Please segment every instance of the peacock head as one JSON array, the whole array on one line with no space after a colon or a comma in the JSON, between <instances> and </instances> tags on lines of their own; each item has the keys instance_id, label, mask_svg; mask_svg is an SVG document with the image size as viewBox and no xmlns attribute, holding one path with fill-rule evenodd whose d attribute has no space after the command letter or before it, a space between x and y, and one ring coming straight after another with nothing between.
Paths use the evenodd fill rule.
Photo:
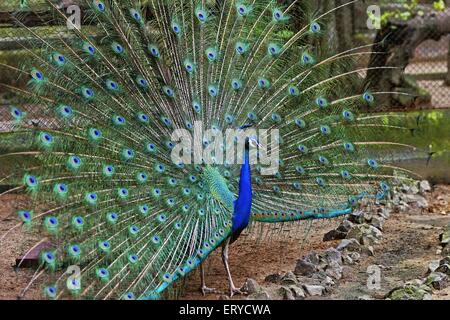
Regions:
<instances>
[{"instance_id":1,"label":"peacock head","mask_svg":"<svg viewBox=\"0 0 450 320\"><path fill-rule=\"evenodd\" d=\"M245 141L245 149L247 152L250 148L261 148L262 146L259 141L257 136L255 135L249 135L251 136L246 136ZM253 127L253 125L251 124L247 124L242 126L238 129L243 130Z\"/></svg>"},{"instance_id":2,"label":"peacock head","mask_svg":"<svg viewBox=\"0 0 450 320\"><path fill-rule=\"evenodd\" d=\"M249 136L251 137L247 137L245 143L245 149L248 150L251 148L249 147L257 149L258 148L262 148L262 146L258 140L256 136Z\"/></svg>"}]
</instances>

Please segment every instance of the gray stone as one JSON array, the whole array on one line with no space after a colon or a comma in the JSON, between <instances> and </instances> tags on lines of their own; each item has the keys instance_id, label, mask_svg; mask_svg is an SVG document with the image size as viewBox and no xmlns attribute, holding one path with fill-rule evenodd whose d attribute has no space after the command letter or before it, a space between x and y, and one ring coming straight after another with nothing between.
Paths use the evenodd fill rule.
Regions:
<instances>
[{"instance_id":1,"label":"gray stone","mask_svg":"<svg viewBox=\"0 0 450 320\"><path fill-rule=\"evenodd\" d=\"M421 286L409 284L402 287L399 287L392 290L388 293L387 298L391 299L392 300L423 300L428 297L430 290L430 288L424 285Z\"/></svg>"},{"instance_id":2,"label":"gray stone","mask_svg":"<svg viewBox=\"0 0 450 320\"><path fill-rule=\"evenodd\" d=\"M257 281L251 278L248 278L244 284L243 287L243 291L248 292L246 293L251 294L259 292L261 290L261 286L257 283Z\"/></svg>"},{"instance_id":3,"label":"gray stone","mask_svg":"<svg viewBox=\"0 0 450 320\"><path fill-rule=\"evenodd\" d=\"M290 286L290 288L295 298L295 299L300 300L298 299L303 299L307 296L306 295L304 291L301 287L297 286Z\"/></svg>"},{"instance_id":4,"label":"gray stone","mask_svg":"<svg viewBox=\"0 0 450 320\"><path fill-rule=\"evenodd\" d=\"M412 194L418 194L419 192L419 188L415 185L414 185L410 187L409 193Z\"/></svg>"},{"instance_id":5,"label":"gray stone","mask_svg":"<svg viewBox=\"0 0 450 320\"><path fill-rule=\"evenodd\" d=\"M356 252L353 252L349 253L349 255L353 261L358 262L360 259L360 253Z\"/></svg>"},{"instance_id":6,"label":"gray stone","mask_svg":"<svg viewBox=\"0 0 450 320\"><path fill-rule=\"evenodd\" d=\"M248 296L247 295L247 300L271 300L271 298L268 292L264 291L260 291L260 292L252 294Z\"/></svg>"},{"instance_id":7,"label":"gray stone","mask_svg":"<svg viewBox=\"0 0 450 320\"><path fill-rule=\"evenodd\" d=\"M360 225L356 225L351 229L347 235L347 239L353 238L357 240L359 242L364 244L364 238L367 238L365 244L370 244L377 243L382 237L382 232L376 228L370 225L366 224L362 224Z\"/></svg>"},{"instance_id":8,"label":"gray stone","mask_svg":"<svg viewBox=\"0 0 450 320\"><path fill-rule=\"evenodd\" d=\"M340 243L336 248L337 250L341 251L345 249L346 250L350 252L360 252L361 250L361 246L359 242L355 239L343 239Z\"/></svg>"},{"instance_id":9,"label":"gray stone","mask_svg":"<svg viewBox=\"0 0 450 320\"><path fill-rule=\"evenodd\" d=\"M449 255L450 253L450 244L449 246L448 244L444 246L442 250L441 254L445 255Z\"/></svg>"},{"instance_id":10,"label":"gray stone","mask_svg":"<svg viewBox=\"0 0 450 320\"><path fill-rule=\"evenodd\" d=\"M327 275L336 280L340 280L342 277L342 267L339 263L335 262L332 262L334 263L330 263L326 268L325 271Z\"/></svg>"},{"instance_id":11,"label":"gray stone","mask_svg":"<svg viewBox=\"0 0 450 320\"><path fill-rule=\"evenodd\" d=\"M450 265L448 264L442 264L438 266L435 270L437 272L442 273L448 275L450 275Z\"/></svg>"},{"instance_id":12,"label":"gray stone","mask_svg":"<svg viewBox=\"0 0 450 320\"><path fill-rule=\"evenodd\" d=\"M267 277L263 280L266 282L272 283L276 283L276 284L281 282L282 276L281 274L273 274L266 276Z\"/></svg>"},{"instance_id":13,"label":"gray stone","mask_svg":"<svg viewBox=\"0 0 450 320\"><path fill-rule=\"evenodd\" d=\"M369 256L374 256L374 250L373 246L369 245L370 246L363 246L362 253L367 254Z\"/></svg>"},{"instance_id":14,"label":"gray stone","mask_svg":"<svg viewBox=\"0 0 450 320\"><path fill-rule=\"evenodd\" d=\"M344 239L346 238L347 233L340 231L336 229L333 229L325 234L323 238L323 242L330 241Z\"/></svg>"},{"instance_id":15,"label":"gray stone","mask_svg":"<svg viewBox=\"0 0 450 320\"><path fill-rule=\"evenodd\" d=\"M410 192L410 186L405 184L402 184L400 187L400 191L407 194Z\"/></svg>"},{"instance_id":16,"label":"gray stone","mask_svg":"<svg viewBox=\"0 0 450 320\"><path fill-rule=\"evenodd\" d=\"M316 265L312 264L312 263L307 261L303 259L301 259L297 261L297 263L294 272L296 275L300 275L307 276L313 274L317 269Z\"/></svg>"},{"instance_id":17,"label":"gray stone","mask_svg":"<svg viewBox=\"0 0 450 320\"><path fill-rule=\"evenodd\" d=\"M322 286L318 285L308 285L306 284L303 286L306 291L308 295L313 296L321 296L324 294L325 290L326 289Z\"/></svg>"},{"instance_id":18,"label":"gray stone","mask_svg":"<svg viewBox=\"0 0 450 320\"><path fill-rule=\"evenodd\" d=\"M357 224L361 224L364 223L364 216L362 211L354 211L348 216L348 220L353 223Z\"/></svg>"},{"instance_id":19,"label":"gray stone","mask_svg":"<svg viewBox=\"0 0 450 320\"><path fill-rule=\"evenodd\" d=\"M283 286L279 288L279 294L281 295L283 300L295 300L295 298L293 293L289 287Z\"/></svg>"},{"instance_id":20,"label":"gray stone","mask_svg":"<svg viewBox=\"0 0 450 320\"><path fill-rule=\"evenodd\" d=\"M419 183L420 192L423 193L429 192L431 191L431 187L430 183L426 180L424 180Z\"/></svg>"},{"instance_id":21,"label":"gray stone","mask_svg":"<svg viewBox=\"0 0 450 320\"><path fill-rule=\"evenodd\" d=\"M380 242L380 240L376 238L372 235L363 235L361 239L361 243L365 246L371 246Z\"/></svg>"},{"instance_id":22,"label":"gray stone","mask_svg":"<svg viewBox=\"0 0 450 320\"><path fill-rule=\"evenodd\" d=\"M411 194L409 194L405 196L405 201L409 204L413 204L417 206L418 208L423 209L427 209L429 206L429 204L427 200L422 196L417 194L413 195Z\"/></svg>"},{"instance_id":23,"label":"gray stone","mask_svg":"<svg viewBox=\"0 0 450 320\"><path fill-rule=\"evenodd\" d=\"M312 252L308 254L304 259L309 262L315 265L318 265L320 262L320 256L319 254L315 252Z\"/></svg>"},{"instance_id":24,"label":"gray stone","mask_svg":"<svg viewBox=\"0 0 450 320\"><path fill-rule=\"evenodd\" d=\"M439 237L441 245L446 245L450 243L450 227L447 226L446 229Z\"/></svg>"},{"instance_id":25,"label":"gray stone","mask_svg":"<svg viewBox=\"0 0 450 320\"><path fill-rule=\"evenodd\" d=\"M355 263L348 253L344 252L346 253L342 254L342 258L344 265L353 265Z\"/></svg>"},{"instance_id":26,"label":"gray stone","mask_svg":"<svg viewBox=\"0 0 450 320\"><path fill-rule=\"evenodd\" d=\"M352 222L347 219L343 220L339 227L336 229L339 231L346 233L352 229L354 225Z\"/></svg>"},{"instance_id":27,"label":"gray stone","mask_svg":"<svg viewBox=\"0 0 450 320\"><path fill-rule=\"evenodd\" d=\"M377 215L383 218L383 219L387 219L391 216L390 215L391 210L387 208L378 208L377 211Z\"/></svg>"},{"instance_id":28,"label":"gray stone","mask_svg":"<svg viewBox=\"0 0 450 320\"><path fill-rule=\"evenodd\" d=\"M335 282L332 277L328 276L327 276L319 283L322 285L328 287L334 286L335 284Z\"/></svg>"},{"instance_id":29,"label":"gray stone","mask_svg":"<svg viewBox=\"0 0 450 320\"><path fill-rule=\"evenodd\" d=\"M293 272L288 272L283 276L281 280L281 284L286 285L294 285L298 283L298 281L296 277Z\"/></svg>"},{"instance_id":30,"label":"gray stone","mask_svg":"<svg viewBox=\"0 0 450 320\"><path fill-rule=\"evenodd\" d=\"M372 221L373 215L372 213L368 211L365 211L363 212L364 222L369 223Z\"/></svg>"},{"instance_id":31,"label":"gray stone","mask_svg":"<svg viewBox=\"0 0 450 320\"><path fill-rule=\"evenodd\" d=\"M439 266L440 265L440 261L438 260L435 260L431 261L428 265L428 273L432 273L432 272L436 271L436 270Z\"/></svg>"},{"instance_id":32,"label":"gray stone","mask_svg":"<svg viewBox=\"0 0 450 320\"><path fill-rule=\"evenodd\" d=\"M439 262L440 265L445 264L449 264L450 266L450 256L449 256L442 258Z\"/></svg>"},{"instance_id":33,"label":"gray stone","mask_svg":"<svg viewBox=\"0 0 450 320\"><path fill-rule=\"evenodd\" d=\"M446 274L438 272L432 272L427 278L425 282L428 285L432 287L437 290L441 290L445 288L447 285L448 278L446 275Z\"/></svg>"},{"instance_id":34,"label":"gray stone","mask_svg":"<svg viewBox=\"0 0 450 320\"><path fill-rule=\"evenodd\" d=\"M324 258L326 261L326 262L330 264L335 263L339 264L342 263L342 257L341 252L334 248L328 248L324 253Z\"/></svg>"},{"instance_id":35,"label":"gray stone","mask_svg":"<svg viewBox=\"0 0 450 320\"><path fill-rule=\"evenodd\" d=\"M374 216L372 219L370 224L381 231L383 230L384 223L384 219L383 218L378 216Z\"/></svg>"}]
</instances>

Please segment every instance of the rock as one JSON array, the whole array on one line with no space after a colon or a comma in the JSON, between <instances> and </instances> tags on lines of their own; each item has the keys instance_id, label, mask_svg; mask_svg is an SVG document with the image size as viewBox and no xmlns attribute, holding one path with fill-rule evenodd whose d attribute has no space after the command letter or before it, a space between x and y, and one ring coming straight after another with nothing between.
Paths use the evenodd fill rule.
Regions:
<instances>
[{"instance_id":1,"label":"rock","mask_svg":"<svg viewBox=\"0 0 450 320\"><path fill-rule=\"evenodd\" d=\"M419 192L419 188L415 185L414 185L410 187L409 193L412 194L418 194Z\"/></svg>"},{"instance_id":2,"label":"rock","mask_svg":"<svg viewBox=\"0 0 450 320\"><path fill-rule=\"evenodd\" d=\"M342 262L342 257L341 252L334 248L328 248L324 253L324 258L327 263L331 264L335 263L337 264L341 264Z\"/></svg>"},{"instance_id":3,"label":"rock","mask_svg":"<svg viewBox=\"0 0 450 320\"><path fill-rule=\"evenodd\" d=\"M279 294L281 295L283 300L295 300L295 298L293 293L289 287L283 286L279 288Z\"/></svg>"},{"instance_id":4,"label":"rock","mask_svg":"<svg viewBox=\"0 0 450 320\"><path fill-rule=\"evenodd\" d=\"M353 228L354 224L350 221L346 219L342 221L342 222L337 229L339 231L344 232L342 233L347 233Z\"/></svg>"},{"instance_id":5,"label":"rock","mask_svg":"<svg viewBox=\"0 0 450 320\"><path fill-rule=\"evenodd\" d=\"M400 191L403 193L408 194L410 193L411 186L410 185L402 184L400 187Z\"/></svg>"},{"instance_id":6,"label":"rock","mask_svg":"<svg viewBox=\"0 0 450 320\"><path fill-rule=\"evenodd\" d=\"M441 245L446 245L450 243L450 227L448 226L447 226L445 231L439 236L439 238Z\"/></svg>"},{"instance_id":7,"label":"rock","mask_svg":"<svg viewBox=\"0 0 450 320\"><path fill-rule=\"evenodd\" d=\"M322 285L328 287L334 286L335 284L335 282L332 277L328 276L327 276L319 283Z\"/></svg>"},{"instance_id":8,"label":"rock","mask_svg":"<svg viewBox=\"0 0 450 320\"><path fill-rule=\"evenodd\" d=\"M429 192L431 191L431 187L429 182L426 180L424 180L419 183L419 185L420 193L424 193Z\"/></svg>"},{"instance_id":9,"label":"rock","mask_svg":"<svg viewBox=\"0 0 450 320\"><path fill-rule=\"evenodd\" d=\"M293 294L295 299L300 300L298 299L303 299L307 296L306 295L304 291L301 287L297 286L292 286L288 287L290 288Z\"/></svg>"},{"instance_id":10,"label":"rock","mask_svg":"<svg viewBox=\"0 0 450 320\"><path fill-rule=\"evenodd\" d=\"M442 258L439 262L440 265L445 264L449 264L450 266L450 256L449 256Z\"/></svg>"},{"instance_id":11,"label":"rock","mask_svg":"<svg viewBox=\"0 0 450 320\"><path fill-rule=\"evenodd\" d=\"M375 299L368 295L361 295L363 296L359 296L358 299L359 300L373 300Z\"/></svg>"},{"instance_id":12,"label":"rock","mask_svg":"<svg viewBox=\"0 0 450 320\"><path fill-rule=\"evenodd\" d=\"M336 262L333 262L326 267L325 271L327 275L336 280L340 280L342 277L342 268L340 264Z\"/></svg>"},{"instance_id":13,"label":"rock","mask_svg":"<svg viewBox=\"0 0 450 320\"><path fill-rule=\"evenodd\" d=\"M439 266L440 265L440 261L438 260L435 260L431 261L428 265L428 270L427 272L428 274L433 272L436 271L436 270Z\"/></svg>"},{"instance_id":14,"label":"rock","mask_svg":"<svg viewBox=\"0 0 450 320\"><path fill-rule=\"evenodd\" d=\"M355 263L352 258L351 258L349 254L346 253L342 255L342 258L344 265L353 265Z\"/></svg>"},{"instance_id":15,"label":"rock","mask_svg":"<svg viewBox=\"0 0 450 320\"><path fill-rule=\"evenodd\" d=\"M345 249L346 250L350 252L360 252L361 250L361 246L359 242L355 239L350 239L346 238L348 239L343 239L340 243L336 248L337 250L341 251Z\"/></svg>"},{"instance_id":16,"label":"rock","mask_svg":"<svg viewBox=\"0 0 450 320\"><path fill-rule=\"evenodd\" d=\"M446 245L442 250L441 254L443 255L447 255L450 254L450 245Z\"/></svg>"},{"instance_id":17,"label":"rock","mask_svg":"<svg viewBox=\"0 0 450 320\"><path fill-rule=\"evenodd\" d=\"M310 252L305 258L305 260L315 265L318 265L320 262L320 255L315 252Z\"/></svg>"},{"instance_id":18,"label":"rock","mask_svg":"<svg viewBox=\"0 0 450 320\"><path fill-rule=\"evenodd\" d=\"M363 244L367 244L370 245L376 243L378 243L382 236L382 232L378 229L373 226L366 224L362 224L360 225L356 225L351 229L347 235L347 239L353 238L357 240L359 242Z\"/></svg>"},{"instance_id":19,"label":"rock","mask_svg":"<svg viewBox=\"0 0 450 320\"><path fill-rule=\"evenodd\" d=\"M364 222L369 223L372 221L373 215L372 213L368 211L365 211L363 212Z\"/></svg>"},{"instance_id":20,"label":"rock","mask_svg":"<svg viewBox=\"0 0 450 320\"><path fill-rule=\"evenodd\" d=\"M362 211L354 211L348 216L348 220L353 223L357 224L361 224L364 223L364 216Z\"/></svg>"},{"instance_id":21,"label":"rock","mask_svg":"<svg viewBox=\"0 0 450 320\"><path fill-rule=\"evenodd\" d=\"M312 264L312 263L307 261L303 259L299 259L301 260L298 260L294 271L294 274L299 275L308 276L313 274L317 269L316 265Z\"/></svg>"},{"instance_id":22,"label":"rock","mask_svg":"<svg viewBox=\"0 0 450 320\"><path fill-rule=\"evenodd\" d=\"M257 283L257 281L251 278L248 278L245 282L243 286L243 291L247 292L249 294L253 294L258 292L261 290L261 286Z\"/></svg>"},{"instance_id":23,"label":"rock","mask_svg":"<svg viewBox=\"0 0 450 320\"><path fill-rule=\"evenodd\" d=\"M299 276L297 277L298 281L298 286L301 286L305 284L312 285L321 285L321 284L323 280L326 276L325 272L323 272L324 276L320 275L320 270L319 272L314 274L311 276Z\"/></svg>"},{"instance_id":24,"label":"rock","mask_svg":"<svg viewBox=\"0 0 450 320\"><path fill-rule=\"evenodd\" d=\"M393 289L388 293L387 298L394 300L423 300L429 297L430 289L429 287L424 285L420 286L416 285L409 284L405 285L405 286Z\"/></svg>"},{"instance_id":25,"label":"rock","mask_svg":"<svg viewBox=\"0 0 450 320\"><path fill-rule=\"evenodd\" d=\"M293 272L289 272L281 278L281 284L286 285L294 285L298 283L298 281L296 277Z\"/></svg>"},{"instance_id":26,"label":"rock","mask_svg":"<svg viewBox=\"0 0 450 320\"><path fill-rule=\"evenodd\" d=\"M277 274L273 274L266 276L266 278L264 280L265 282L274 283L276 284L281 282L282 276L283 275Z\"/></svg>"},{"instance_id":27,"label":"rock","mask_svg":"<svg viewBox=\"0 0 450 320\"><path fill-rule=\"evenodd\" d=\"M384 219L383 218L378 216L374 216L371 221L370 224L381 231L383 230L384 223Z\"/></svg>"},{"instance_id":28,"label":"rock","mask_svg":"<svg viewBox=\"0 0 450 320\"><path fill-rule=\"evenodd\" d=\"M374 250L373 246L369 245L370 246L363 246L362 249L362 253L367 254L369 256L374 256Z\"/></svg>"},{"instance_id":29,"label":"rock","mask_svg":"<svg viewBox=\"0 0 450 320\"><path fill-rule=\"evenodd\" d=\"M271 300L271 298L267 291L261 291L260 292L252 294L248 296L247 295L247 300Z\"/></svg>"},{"instance_id":30,"label":"rock","mask_svg":"<svg viewBox=\"0 0 450 320\"><path fill-rule=\"evenodd\" d=\"M390 212L391 210L387 208L378 208L377 211L377 215L381 217L386 220L387 219L390 217Z\"/></svg>"},{"instance_id":31,"label":"rock","mask_svg":"<svg viewBox=\"0 0 450 320\"><path fill-rule=\"evenodd\" d=\"M374 244L378 244L380 242L379 239L378 239L371 235L363 235L361 239L361 244L365 246L372 246Z\"/></svg>"},{"instance_id":32,"label":"rock","mask_svg":"<svg viewBox=\"0 0 450 320\"><path fill-rule=\"evenodd\" d=\"M323 238L323 242L335 240L345 239L346 235L346 233L344 232L342 232L336 229L333 229L325 234Z\"/></svg>"},{"instance_id":33,"label":"rock","mask_svg":"<svg viewBox=\"0 0 450 320\"><path fill-rule=\"evenodd\" d=\"M448 264L442 264L438 266L435 270L437 272L442 273L448 275L450 275L450 265Z\"/></svg>"},{"instance_id":34,"label":"rock","mask_svg":"<svg viewBox=\"0 0 450 320\"><path fill-rule=\"evenodd\" d=\"M423 209L427 209L429 206L429 204L427 200L422 196L417 194L413 195L414 194L409 194L405 196L405 201L409 204L413 204L417 206L418 208Z\"/></svg>"},{"instance_id":35,"label":"rock","mask_svg":"<svg viewBox=\"0 0 450 320\"><path fill-rule=\"evenodd\" d=\"M325 290L326 289L322 286L318 285L310 285L306 284L303 286L306 291L308 295L313 296L321 296L324 294Z\"/></svg>"},{"instance_id":36,"label":"rock","mask_svg":"<svg viewBox=\"0 0 450 320\"><path fill-rule=\"evenodd\" d=\"M221 295L219 298L219 300L230 300L230 297L227 295Z\"/></svg>"},{"instance_id":37,"label":"rock","mask_svg":"<svg viewBox=\"0 0 450 320\"><path fill-rule=\"evenodd\" d=\"M432 272L427 278L425 282L428 285L432 287L437 290L441 290L445 288L447 286L447 282L448 278L444 273L436 272Z\"/></svg>"},{"instance_id":38,"label":"rock","mask_svg":"<svg viewBox=\"0 0 450 320\"><path fill-rule=\"evenodd\" d=\"M357 252L353 252L349 253L349 255L353 261L358 262L360 259L360 254Z\"/></svg>"}]
</instances>

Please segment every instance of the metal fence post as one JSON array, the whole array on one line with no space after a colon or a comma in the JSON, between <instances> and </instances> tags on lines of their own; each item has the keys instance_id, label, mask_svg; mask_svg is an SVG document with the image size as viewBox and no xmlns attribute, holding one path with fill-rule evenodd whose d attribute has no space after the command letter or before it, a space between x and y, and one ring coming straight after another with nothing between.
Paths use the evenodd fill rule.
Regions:
<instances>
[{"instance_id":1,"label":"metal fence post","mask_svg":"<svg viewBox=\"0 0 450 320\"><path fill-rule=\"evenodd\" d=\"M450 86L450 37L448 43L447 61L447 72L445 80L445 84L446 86Z\"/></svg>"}]
</instances>

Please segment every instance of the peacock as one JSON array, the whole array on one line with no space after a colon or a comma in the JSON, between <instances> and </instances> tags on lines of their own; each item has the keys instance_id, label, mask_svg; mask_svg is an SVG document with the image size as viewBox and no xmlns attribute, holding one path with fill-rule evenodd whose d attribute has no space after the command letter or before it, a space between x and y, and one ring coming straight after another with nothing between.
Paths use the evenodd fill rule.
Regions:
<instances>
[{"instance_id":1,"label":"peacock","mask_svg":"<svg viewBox=\"0 0 450 320\"><path fill-rule=\"evenodd\" d=\"M26 88L3 84L2 87L14 92L21 102L7 107L2 120L9 124L0 144L8 150L0 155L0 163L19 158L30 160L12 167L0 180L2 184L14 186L0 194L25 193L32 199L31 203L17 211L19 221L11 230L23 228L40 236L36 246L48 241L51 246L40 251L38 267L27 288L34 282L43 283L43 295L50 299L163 299L193 270L201 269L203 293L213 292L205 284L202 264L211 252L221 247L231 295L243 293L233 282L228 261L229 246L253 223L290 223L337 218L349 214L363 201L376 201L388 198L393 179L410 179L411 172L389 162L391 150L403 151L415 149L399 139L411 129L400 119L372 112L378 96L392 93L373 90L363 78L367 70L357 62L374 54L368 44L338 52L333 45L332 16L355 1L335 6L319 6L317 1L231 0L77 0L83 15L83 25L70 28L64 27L69 18L65 8L46 0L61 28L55 37L47 37L17 19L17 25L28 32L32 48L24 47L31 58L19 67L1 64L2 72L15 73L27 82ZM80 268L76 277L65 271L74 266Z\"/></svg>"}]
</instances>

